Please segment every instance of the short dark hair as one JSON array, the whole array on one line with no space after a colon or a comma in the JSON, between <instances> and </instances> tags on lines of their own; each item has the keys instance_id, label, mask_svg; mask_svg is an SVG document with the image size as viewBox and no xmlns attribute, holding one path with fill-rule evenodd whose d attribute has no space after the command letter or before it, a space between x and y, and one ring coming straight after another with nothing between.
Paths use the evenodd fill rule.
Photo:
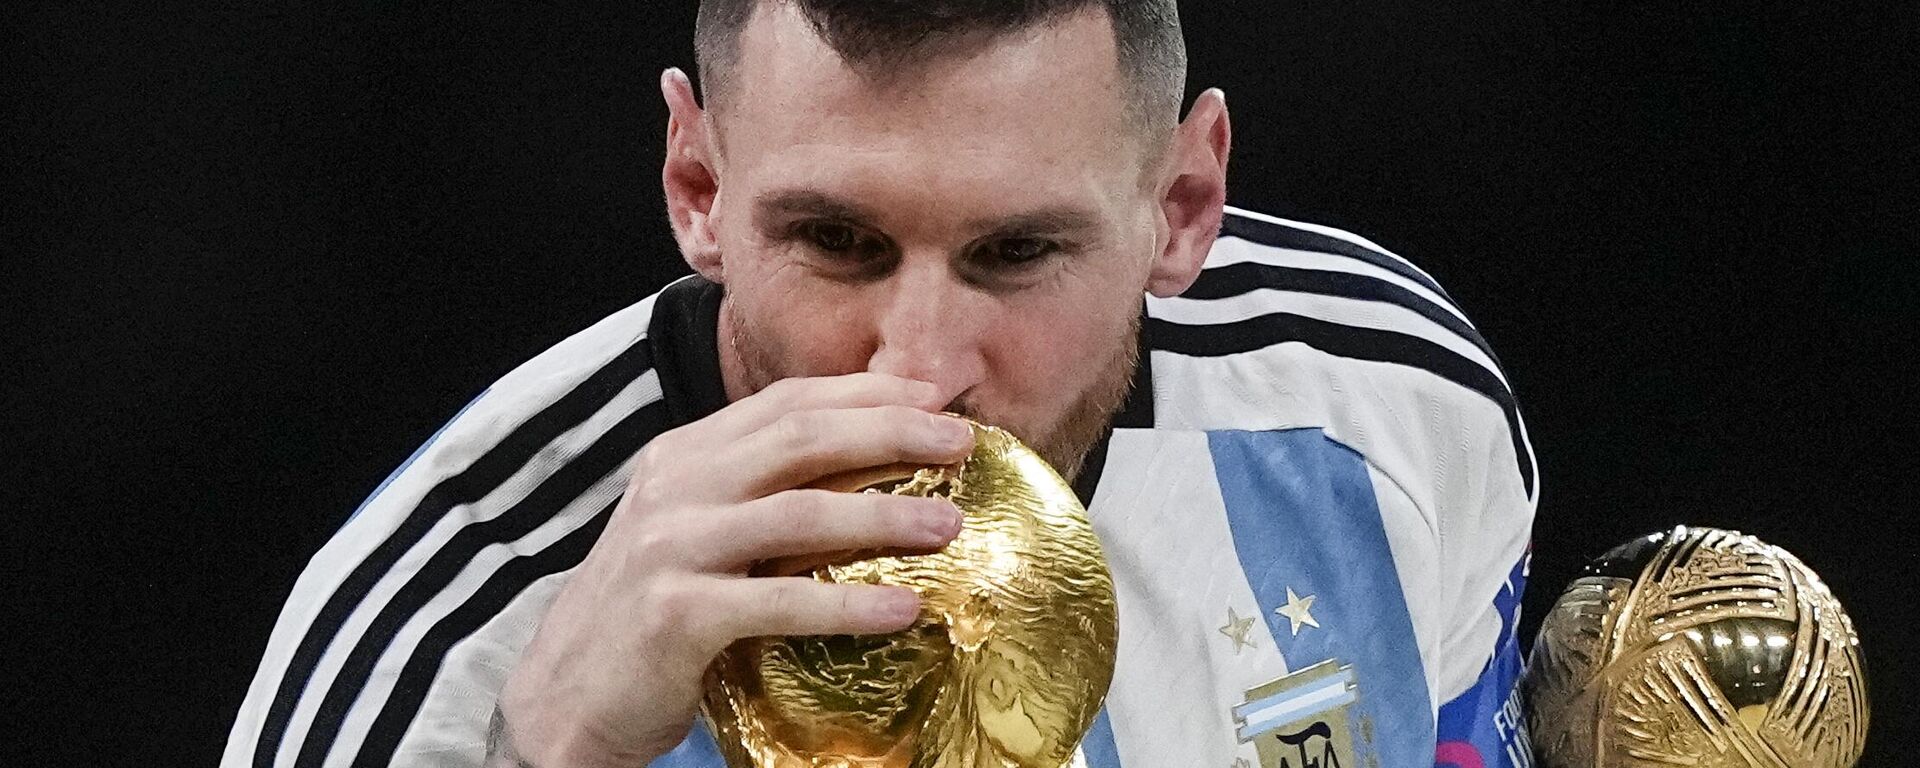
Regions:
<instances>
[{"instance_id":1,"label":"short dark hair","mask_svg":"<svg viewBox=\"0 0 1920 768\"><path fill-rule=\"evenodd\" d=\"M940 56L959 46L1049 22L1088 8L1104 8L1113 28L1119 69L1130 93L1131 113L1144 124L1157 125L1170 118L1176 121L1184 94L1186 55L1175 0L700 0L695 32L696 57L703 95L710 100L725 87L730 67L737 61L740 34L761 2L785 2L797 7L820 35L849 65L868 74L887 75Z\"/></svg>"}]
</instances>

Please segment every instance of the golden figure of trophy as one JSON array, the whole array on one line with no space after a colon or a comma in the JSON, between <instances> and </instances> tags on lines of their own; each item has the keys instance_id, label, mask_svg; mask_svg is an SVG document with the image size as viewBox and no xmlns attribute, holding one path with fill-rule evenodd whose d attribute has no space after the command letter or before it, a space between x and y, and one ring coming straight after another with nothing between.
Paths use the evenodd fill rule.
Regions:
<instances>
[{"instance_id":1,"label":"golden figure of trophy","mask_svg":"<svg viewBox=\"0 0 1920 768\"><path fill-rule=\"evenodd\" d=\"M976 448L956 467L907 467L868 473L833 484L841 489L950 498L965 516L962 532L941 552L923 556L875 557L812 568L814 577L828 582L908 585L923 597L922 617L906 631L884 636L776 637L745 639L728 648L709 671L705 709L722 753L732 768L1064 768L1096 716L1112 677L1118 621L1112 582L1089 519L1069 485L1041 458L1001 429L975 424Z\"/></svg>"},{"instance_id":2,"label":"golden figure of trophy","mask_svg":"<svg viewBox=\"0 0 1920 768\"><path fill-rule=\"evenodd\" d=\"M1602 556L1569 586L1544 620L1524 676L1533 743L1545 768L1688 767L1705 768L1839 768L1853 765L1862 751L1869 718L1866 682L1856 635L1840 604L1814 572L1786 551L1732 531L1684 526L1631 541Z\"/></svg>"}]
</instances>

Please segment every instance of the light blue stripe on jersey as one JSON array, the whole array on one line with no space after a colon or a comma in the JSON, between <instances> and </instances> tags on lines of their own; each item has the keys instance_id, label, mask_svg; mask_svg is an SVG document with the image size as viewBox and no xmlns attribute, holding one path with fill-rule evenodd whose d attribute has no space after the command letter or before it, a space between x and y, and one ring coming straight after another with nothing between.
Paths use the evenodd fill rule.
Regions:
<instances>
[{"instance_id":1,"label":"light blue stripe on jersey","mask_svg":"<svg viewBox=\"0 0 1920 768\"><path fill-rule=\"evenodd\" d=\"M1081 751L1086 760L1088 768L1121 768L1122 764L1119 758L1117 745L1106 708L1102 707L1080 746Z\"/></svg>"},{"instance_id":2,"label":"light blue stripe on jersey","mask_svg":"<svg viewBox=\"0 0 1920 768\"><path fill-rule=\"evenodd\" d=\"M1289 669L1297 671L1327 660L1354 667L1358 699L1350 708L1358 753L1355 765L1405 766L1432 765L1435 745L1431 709L1412 625L1364 458L1314 428L1263 432L1209 431L1209 445L1240 564L1260 605L1262 615ZM1276 610L1287 605L1289 588L1301 599L1313 597L1310 613L1320 626L1302 625L1296 636L1292 622ZM1372 744L1364 742L1362 717L1372 722Z\"/></svg>"},{"instance_id":3,"label":"light blue stripe on jersey","mask_svg":"<svg viewBox=\"0 0 1920 768\"><path fill-rule=\"evenodd\" d=\"M1234 708L1233 715L1246 724L1236 730L1236 734L1243 742L1285 724L1331 711L1356 700L1352 684L1355 680L1350 670L1342 669L1333 675L1310 684L1278 693Z\"/></svg>"},{"instance_id":4,"label":"light blue stripe on jersey","mask_svg":"<svg viewBox=\"0 0 1920 768\"><path fill-rule=\"evenodd\" d=\"M434 445L446 430L485 396L490 389L479 394L441 426L377 487L363 501L345 521L349 524L376 499L403 473L433 445Z\"/></svg>"},{"instance_id":5,"label":"light blue stripe on jersey","mask_svg":"<svg viewBox=\"0 0 1920 768\"><path fill-rule=\"evenodd\" d=\"M704 718L696 718L688 735L674 750L651 761L647 768L726 768L725 761L719 753L717 745L706 726Z\"/></svg>"}]
</instances>

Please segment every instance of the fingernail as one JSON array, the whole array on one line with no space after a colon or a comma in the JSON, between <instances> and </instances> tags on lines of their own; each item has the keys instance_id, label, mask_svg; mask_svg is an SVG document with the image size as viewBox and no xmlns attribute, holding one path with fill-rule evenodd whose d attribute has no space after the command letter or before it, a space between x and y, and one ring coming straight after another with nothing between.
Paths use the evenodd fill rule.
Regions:
<instances>
[{"instance_id":1,"label":"fingernail","mask_svg":"<svg viewBox=\"0 0 1920 768\"><path fill-rule=\"evenodd\" d=\"M895 626L908 624L918 618L920 603L918 595L909 589L901 588L889 588L872 602L875 621Z\"/></svg>"},{"instance_id":2,"label":"fingernail","mask_svg":"<svg viewBox=\"0 0 1920 768\"><path fill-rule=\"evenodd\" d=\"M920 522L922 528L933 542L943 544L955 537L961 531L963 521L958 509L949 502L937 501L929 510L922 514Z\"/></svg>"}]
</instances>

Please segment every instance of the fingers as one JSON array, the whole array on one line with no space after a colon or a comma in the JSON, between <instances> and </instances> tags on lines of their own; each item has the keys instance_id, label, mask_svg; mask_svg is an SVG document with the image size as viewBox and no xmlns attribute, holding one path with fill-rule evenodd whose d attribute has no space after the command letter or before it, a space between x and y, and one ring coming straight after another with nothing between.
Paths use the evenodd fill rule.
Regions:
<instances>
[{"instance_id":1,"label":"fingers","mask_svg":"<svg viewBox=\"0 0 1920 768\"><path fill-rule=\"evenodd\" d=\"M648 747L659 734L678 740L698 700L700 675L720 649L739 637L887 633L907 628L919 617L920 599L910 588L865 584L831 584L795 576L746 576L752 564L776 561L789 567L868 552L933 551L949 542L960 528L959 514L947 501L795 488L844 471L905 463L917 466L958 462L972 449L972 430L962 421L932 413L946 402L933 384L880 374L864 373L838 377L783 380L710 416L657 437L635 458L626 493L592 551L561 590L511 676L510 688L553 694L517 710L585 732L619 734L623 754L659 754Z\"/></svg>"},{"instance_id":2,"label":"fingers","mask_svg":"<svg viewBox=\"0 0 1920 768\"><path fill-rule=\"evenodd\" d=\"M930 413L946 404L938 388L931 383L884 374L862 372L840 376L809 378L794 378L777 381L754 395L735 402L714 415L716 433L737 438L766 427L788 413L807 410L831 410L885 406L902 406Z\"/></svg>"},{"instance_id":3,"label":"fingers","mask_svg":"<svg viewBox=\"0 0 1920 768\"><path fill-rule=\"evenodd\" d=\"M961 515L949 501L941 499L803 489L782 492L749 503L715 510L702 518L690 539L701 543L691 565L699 571L737 571L754 562L790 556L882 550L935 551L952 540L961 530Z\"/></svg>"},{"instance_id":4,"label":"fingers","mask_svg":"<svg viewBox=\"0 0 1920 768\"><path fill-rule=\"evenodd\" d=\"M805 484L843 471L904 462L927 465L950 464L964 459L973 447L973 431L964 421L903 406L791 412L728 446L720 465L732 469L727 480L736 499L752 499Z\"/></svg>"},{"instance_id":5,"label":"fingers","mask_svg":"<svg viewBox=\"0 0 1920 768\"><path fill-rule=\"evenodd\" d=\"M716 627L727 639L759 636L869 634L896 632L909 626L919 617L920 599L910 588L860 584L834 584L803 577L737 579L717 582L709 595L724 626Z\"/></svg>"}]
</instances>

